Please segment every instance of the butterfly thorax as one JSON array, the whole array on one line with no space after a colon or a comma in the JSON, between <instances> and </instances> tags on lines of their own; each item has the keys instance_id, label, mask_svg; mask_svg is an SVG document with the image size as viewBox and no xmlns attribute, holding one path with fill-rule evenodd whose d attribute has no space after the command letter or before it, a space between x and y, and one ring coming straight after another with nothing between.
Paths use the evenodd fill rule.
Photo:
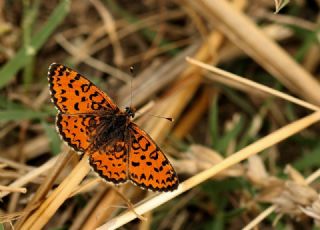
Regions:
<instances>
[{"instance_id":1,"label":"butterfly thorax","mask_svg":"<svg viewBox=\"0 0 320 230\"><path fill-rule=\"evenodd\" d=\"M94 132L91 137L91 143L90 150L93 152L99 150L103 150L107 148L113 147L117 142L125 140L129 137L128 130L128 126L131 121L129 114L125 111L119 111L116 113L101 113L99 117L99 122L96 123L92 123Z\"/></svg>"},{"instance_id":2,"label":"butterfly thorax","mask_svg":"<svg viewBox=\"0 0 320 230\"><path fill-rule=\"evenodd\" d=\"M96 129L97 131L94 138L94 143L95 149L102 146L111 146L115 143L121 140L125 140L129 138L128 133L128 127L131 121L135 114L136 109L131 107L127 107L122 111L116 111L110 112L113 114L107 113L102 113L100 123L98 124Z\"/></svg>"},{"instance_id":3,"label":"butterfly thorax","mask_svg":"<svg viewBox=\"0 0 320 230\"><path fill-rule=\"evenodd\" d=\"M104 113L106 112L102 112L100 116L101 116L100 122L97 126L95 130L97 131L92 138L93 142L93 149L96 150L100 148L108 148L114 146L118 141L125 140L129 138L128 130L128 126L130 125L131 120L135 115L136 109L131 107L127 107L122 111L115 111Z\"/></svg>"}]
</instances>

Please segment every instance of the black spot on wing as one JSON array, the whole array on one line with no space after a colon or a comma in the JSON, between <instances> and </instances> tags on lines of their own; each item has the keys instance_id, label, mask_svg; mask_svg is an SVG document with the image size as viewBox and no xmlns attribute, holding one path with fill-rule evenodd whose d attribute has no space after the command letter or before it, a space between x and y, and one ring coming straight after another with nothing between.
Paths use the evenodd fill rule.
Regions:
<instances>
[{"instance_id":1,"label":"black spot on wing","mask_svg":"<svg viewBox=\"0 0 320 230\"><path fill-rule=\"evenodd\" d=\"M74 105L74 109L78 111L79 111L79 103L77 101Z\"/></svg>"},{"instance_id":2,"label":"black spot on wing","mask_svg":"<svg viewBox=\"0 0 320 230\"><path fill-rule=\"evenodd\" d=\"M141 164L138 162L133 162L132 160L131 164L133 167L137 167Z\"/></svg>"}]
</instances>

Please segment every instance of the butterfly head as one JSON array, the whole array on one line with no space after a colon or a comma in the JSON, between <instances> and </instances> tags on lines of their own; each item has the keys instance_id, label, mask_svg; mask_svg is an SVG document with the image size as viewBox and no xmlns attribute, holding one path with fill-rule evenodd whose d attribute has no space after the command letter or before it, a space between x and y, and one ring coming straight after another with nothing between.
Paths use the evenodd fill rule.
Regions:
<instances>
[{"instance_id":1,"label":"butterfly head","mask_svg":"<svg viewBox=\"0 0 320 230\"><path fill-rule=\"evenodd\" d=\"M135 108L131 107L126 107L125 109L125 113L130 117L134 118L136 110Z\"/></svg>"}]
</instances>

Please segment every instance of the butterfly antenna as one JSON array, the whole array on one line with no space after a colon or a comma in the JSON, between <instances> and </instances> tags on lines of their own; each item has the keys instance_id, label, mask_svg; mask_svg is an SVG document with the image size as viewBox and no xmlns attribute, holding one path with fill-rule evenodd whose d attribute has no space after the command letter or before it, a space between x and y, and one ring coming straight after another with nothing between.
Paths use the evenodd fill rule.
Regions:
<instances>
[{"instance_id":1,"label":"butterfly antenna","mask_svg":"<svg viewBox=\"0 0 320 230\"><path fill-rule=\"evenodd\" d=\"M131 93L130 98L130 107L132 107L133 93L132 80L131 78L130 85L130 95ZM130 72L133 78L134 72L134 67L132 66L130 66Z\"/></svg>"},{"instance_id":2,"label":"butterfly antenna","mask_svg":"<svg viewBox=\"0 0 320 230\"><path fill-rule=\"evenodd\" d=\"M158 115L151 114L147 113L143 113L141 114L138 110L136 113L137 114L141 116L143 114L144 115L146 115L158 118L165 119L168 121L172 122L175 120L171 117L166 117Z\"/></svg>"},{"instance_id":3,"label":"butterfly antenna","mask_svg":"<svg viewBox=\"0 0 320 230\"><path fill-rule=\"evenodd\" d=\"M165 119L171 122L172 122L175 120L171 117L167 117L156 115L150 114L146 114L157 118L160 118Z\"/></svg>"}]
</instances>

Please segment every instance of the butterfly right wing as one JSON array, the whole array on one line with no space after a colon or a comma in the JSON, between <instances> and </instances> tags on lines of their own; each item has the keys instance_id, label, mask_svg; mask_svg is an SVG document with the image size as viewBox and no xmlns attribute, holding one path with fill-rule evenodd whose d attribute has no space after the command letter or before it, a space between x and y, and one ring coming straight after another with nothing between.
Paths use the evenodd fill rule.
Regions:
<instances>
[{"instance_id":1,"label":"butterfly right wing","mask_svg":"<svg viewBox=\"0 0 320 230\"><path fill-rule=\"evenodd\" d=\"M115 103L101 90L90 81L80 74L73 70L63 65L54 63L49 66L48 76L49 86L51 94L51 97L55 105L60 112L68 114L93 113L103 110L111 110L115 112L119 111L119 109Z\"/></svg>"},{"instance_id":2,"label":"butterfly right wing","mask_svg":"<svg viewBox=\"0 0 320 230\"><path fill-rule=\"evenodd\" d=\"M163 191L165 192L172 191L178 188L179 181L177 175L172 166L162 151L147 133L141 129L134 123L130 123L129 129L131 140L131 144L130 148L129 155L128 173L130 180L140 187L141 187L155 191Z\"/></svg>"}]
</instances>

